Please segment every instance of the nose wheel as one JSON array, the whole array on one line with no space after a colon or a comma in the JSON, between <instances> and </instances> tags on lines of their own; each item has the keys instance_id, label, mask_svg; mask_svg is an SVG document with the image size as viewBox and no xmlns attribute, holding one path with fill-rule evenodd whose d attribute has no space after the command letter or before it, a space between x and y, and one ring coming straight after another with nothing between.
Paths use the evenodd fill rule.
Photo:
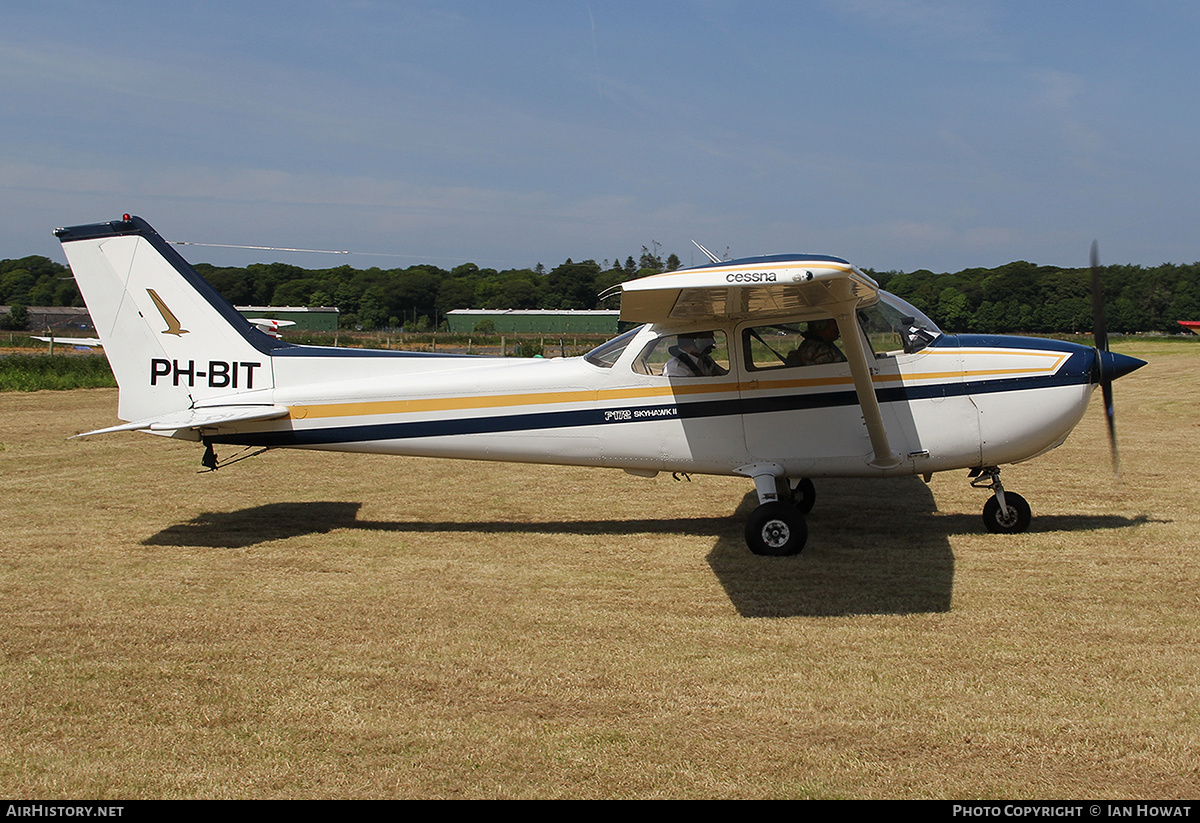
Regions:
<instances>
[{"instance_id":1,"label":"nose wheel","mask_svg":"<svg viewBox=\"0 0 1200 823\"><path fill-rule=\"evenodd\" d=\"M1006 492L999 478L999 467L986 467L971 471L971 485L976 488L984 488L992 491L994 495L985 502L982 514L985 527L990 533L1011 534L1025 532L1029 527L1032 516L1030 506L1022 496L1013 492Z\"/></svg>"}]
</instances>

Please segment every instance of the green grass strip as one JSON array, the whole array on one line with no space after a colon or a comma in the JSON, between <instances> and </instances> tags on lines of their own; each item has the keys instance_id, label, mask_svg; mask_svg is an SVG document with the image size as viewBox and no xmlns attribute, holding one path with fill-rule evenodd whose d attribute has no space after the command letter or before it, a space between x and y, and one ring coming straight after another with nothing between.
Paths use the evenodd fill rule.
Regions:
<instances>
[{"instance_id":1,"label":"green grass strip","mask_svg":"<svg viewBox=\"0 0 1200 823\"><path fill-rule=\"evenodd\" d=\"M66 390L84 388L116 387L116 382L106 358L96 355L8 355L0 358L0 391Z\"/></svg>"}]
</instances>

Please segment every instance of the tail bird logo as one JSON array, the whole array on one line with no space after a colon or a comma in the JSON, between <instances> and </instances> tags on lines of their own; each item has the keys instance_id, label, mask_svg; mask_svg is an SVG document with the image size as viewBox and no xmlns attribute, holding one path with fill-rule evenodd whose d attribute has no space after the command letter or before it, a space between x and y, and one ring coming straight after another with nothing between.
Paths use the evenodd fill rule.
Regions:
<instances>
[{"instance_id":1,"label":"tail bird logo","mask_svg":"<svg viewBox=\"0 0 1200 823\"><path fill-rule=\"evenodd\" d=\"M179 337L189 332L181 327L180 322L169 308L153 289L147 289L148 293L167 325L167 328L160 333L172 335Z\"/></svg>"}]
</instances>

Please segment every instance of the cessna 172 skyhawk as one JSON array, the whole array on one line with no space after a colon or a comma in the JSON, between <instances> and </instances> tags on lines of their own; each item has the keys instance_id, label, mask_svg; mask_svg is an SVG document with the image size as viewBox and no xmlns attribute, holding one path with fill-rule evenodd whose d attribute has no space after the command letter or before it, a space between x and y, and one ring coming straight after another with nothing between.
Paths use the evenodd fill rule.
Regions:
<instances>
[{"instance_id":1,"label":"cessna 172 skyhawk","mask_svg":"<svg viewBox=\"0 0 1200 823\"><path fill-rule=\"evenodd\" d=\"M1095 385L1102 384L1111 416L1110 382L1145 363L1109 351L1098 333L1098 348L1043 339L944 334L914 307L880 290L873 280L845 260L825 256L781 255L724 261L623 283L621 319L642 324L578 358L520 359L301 346L258 332L141 218L126 216L120 221L56 229L119 383L119 417L127 423L87 434L137 430L205 443L204 466L217 468L214 445L300 448L620 468L639 477L671 472L745 476L754 482L760 504L747 520L746 540L754 553L780 555L799 553L806 541L815 477L890 477L970 468L973 485L992 491L984 510L985 525L993 532L1022 532L1031 521L1028 503L1000 485L998 465L1026 460L1061 444L1083 415ZM819 326L830 340L840 331L841 348L825 340L824 356L807 366L803 351Z\"/></svg>"}]
</instances>

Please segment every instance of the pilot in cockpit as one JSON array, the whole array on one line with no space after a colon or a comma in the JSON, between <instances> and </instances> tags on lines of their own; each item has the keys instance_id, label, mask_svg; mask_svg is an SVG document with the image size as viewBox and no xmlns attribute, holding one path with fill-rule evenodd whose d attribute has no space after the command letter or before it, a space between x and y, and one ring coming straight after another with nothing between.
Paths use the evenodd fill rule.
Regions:
<instances>
[{"instance_id":1,"label":"pilot in cockpit","mask_svg":"<svg viewBox=\"0 0 1200 823\"><path fill-rule=\"evenodd\" d=\"M662 376L673 377L698 377L717 376L727 374L727 370L716 363L710 355L715 347L714 333L709 331L678 335L677 344L668 349L672 357L663 368Z\"/></svg>"}]
</instances>

